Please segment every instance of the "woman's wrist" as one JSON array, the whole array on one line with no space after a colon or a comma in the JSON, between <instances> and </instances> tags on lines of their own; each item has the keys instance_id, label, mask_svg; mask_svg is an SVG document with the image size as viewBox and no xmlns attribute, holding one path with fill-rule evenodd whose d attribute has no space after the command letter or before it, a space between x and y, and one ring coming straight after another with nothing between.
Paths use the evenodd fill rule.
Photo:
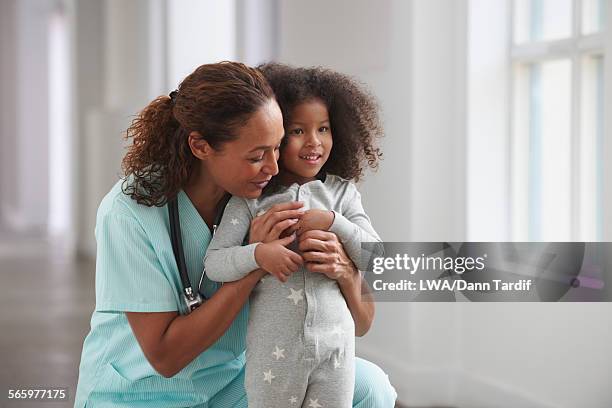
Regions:
<instances>
[{"instance_id":1,"label":"woman's wrist","mask_svg":"<svg viewBox=\"0 0 612 408\"><path fill-rule=\"evenodd\" d=\"M349 262L346 266L345 272L337 279L338 283L341 288L345 288L347 289L351 288L355 285L360 284L360 280L361 276L360 276L359 272L353 262Z\"/></svg>"}]
</instances>

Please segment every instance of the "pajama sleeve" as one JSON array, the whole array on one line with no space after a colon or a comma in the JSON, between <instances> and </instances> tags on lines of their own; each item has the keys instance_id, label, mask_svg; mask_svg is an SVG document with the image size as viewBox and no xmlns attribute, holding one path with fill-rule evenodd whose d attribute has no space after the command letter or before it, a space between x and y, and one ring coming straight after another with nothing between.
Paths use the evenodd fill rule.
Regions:
<instances>
[{"instance_id":1,"label":"pajama sleeve","mask_svg":"<svg viewBox=\"0 0 612 408\"><path fill-rule=\"evenodd\" d=\"M204 264L207 276L213 281L224 282L237 281L259 267L255 259L255 249L258 243L241 246L249 231L252 215L244 198L233 196L226 205L223 216L209 245L204 260Z\"/></svg>"},{"instance_id":2,"label":"pajama sleeve","mask_svg":"<svg viewBox=\"0 0 612 408\"><path fill-rule=\"evenodd\" d=\"M381 239L373 228L369 218L363 208L361 200L361 195L353 183L348 183L344 199L342 205L342 212L334 211L334 220L329 230L337 235L348 255L360 271L366 271L369 259L374 254L365 254L362 250L362 242L381 243ZM375 246L374 252L382 251L382 246Z\"/></svg>"}]
</instances>

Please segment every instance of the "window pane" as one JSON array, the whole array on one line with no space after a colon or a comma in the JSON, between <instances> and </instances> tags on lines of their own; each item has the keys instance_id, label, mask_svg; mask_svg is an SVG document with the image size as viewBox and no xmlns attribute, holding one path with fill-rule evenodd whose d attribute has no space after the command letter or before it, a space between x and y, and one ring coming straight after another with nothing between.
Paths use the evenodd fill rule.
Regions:
<instances>
[{"instance_id":1,"label":"window pane","mask_svg":"<svg viewBox=\"0 0 612 408\"><path fill-rule=\"evenodd\" d=\"M529 208L528 204L529 170L529 136L530 110L529 106L530 82L530 65L516 64L514 70L512 138L512 150L511 154L512 160L511 180L512 202L512 240L517 241L529 241Z\"/></svg>"},{"instance_id":2,"label":"window pane","mask_svg":"<svg viewBox=\"0 0 612 408\"><path fill-rule=\"evenodd\" d=\"M514 0L514 42L518 44L533 41L539 41L559 39L571 36L572 32L572 0Z\"/></svg>"},{"instance_id":3,"label":"window pane","mask_svg":"<svg viewBox=\"0 0 612 408\"><path fill-rule=\"evenodd\" d=\"M606 0L582 0L583 7L582 14L582 26L583 34L589 34L600 31L605 28L606 10Z\"/></svg>"},{"instance_id":4,"label":"window pane","mask_svg":"<svg viewBox=\"0 0 612 408\"><path fill-rule=\"evenodd\" d=\"M570 153L571 129L571 64L569 60L560 60L533 66L531 104L532 109L531 142L532 150L530 159L531 175L531 231L533 238L548 241L563 241L570 240L571 212L571 157Z\"/></svg>"},{"instance_id":5,"label":"window pane","mask_svg":"<svg viewBox=\"0 0 612 408\"><path fill-rule=\"evenodd\" d=\"M604 64L602 58L597 56L588 56L583 59L582 66L581 124L579 144L580 158L580 194L578 202L579 208L579 239L583 241L596 241L601 240L603 236L602 232L603 218L602 210L603 196L603 143L604 123L603 68Z\"/></svg>"},{"instance_id":6,"label":"window pane","mask_svg":"<svg viewBox=\"0 0 612 408\"><path fill-rule=\"evenodd\" d=\"M521 223L527 227L522 231L520 225L514 228L514 239L554 241L567 241L571 240L571 104L571 60L559 60L537 64L527 65L515 70L514 107L513 163L513 224Z\"/></svg>"}]
</instances>

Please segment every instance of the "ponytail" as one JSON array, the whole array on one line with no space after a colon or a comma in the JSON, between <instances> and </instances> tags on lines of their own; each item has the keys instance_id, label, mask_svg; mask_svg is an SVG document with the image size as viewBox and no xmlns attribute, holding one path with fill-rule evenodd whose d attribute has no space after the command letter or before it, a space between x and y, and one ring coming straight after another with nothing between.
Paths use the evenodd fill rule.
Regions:
<instances>
[{"instance_id":1,"label":"ponytail","mask_svg":"<svg viewBox=\"0 0 612 408\"><path fill-rule=\"evenodd\" d=\"M122 164L123 171L126 176L122 186L124 193L129 195L139 203L149 206L162 206L166 203L168 198L173 197L178 193L178 186L184 185L188 179L195 159L191 152L187 143L187 135L173 115L174 104L169 96L160 96L143 109L133 121L127 131L126 139L132 138L133 142L123 159Z\"/></svg>"}]
</instances>

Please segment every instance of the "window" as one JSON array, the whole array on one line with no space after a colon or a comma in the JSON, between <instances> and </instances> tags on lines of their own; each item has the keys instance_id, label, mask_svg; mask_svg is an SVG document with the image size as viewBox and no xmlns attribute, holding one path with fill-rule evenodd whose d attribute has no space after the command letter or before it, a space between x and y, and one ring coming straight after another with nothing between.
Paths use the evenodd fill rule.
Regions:
<instances>
[{"instance_id":1,"label":"window","mask_svg":"<svg viewBox=\"0 0 612 408\"><path fill-rule=\"evenodd\" d=\"M514 0L511 27L512 96L511 145L512 236L516 241L597 241L603 238L603 178L604 88L604 36L606 0Z\"/></svg>"}]
</instances>

